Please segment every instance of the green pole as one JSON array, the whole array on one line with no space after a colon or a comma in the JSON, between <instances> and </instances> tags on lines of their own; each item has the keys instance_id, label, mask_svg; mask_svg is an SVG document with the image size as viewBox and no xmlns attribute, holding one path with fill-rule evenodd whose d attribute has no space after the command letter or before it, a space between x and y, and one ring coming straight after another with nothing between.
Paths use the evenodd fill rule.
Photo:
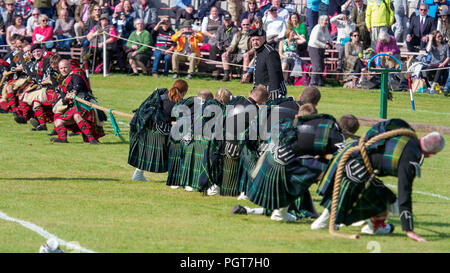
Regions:
<instances>
[{"instance_id":1,"label":"green pole","mask_svg":"<svg viewBox=\"0 0 450 273\"><path fill-rule=\"evenodd\" d=\"M388 91L389 93L388 86L388 77L389 73L387 71L383 71L381 74L381 88L380 107L380 118L385 119L387 118L387 109Z\"/></svg>"}]
</instances>

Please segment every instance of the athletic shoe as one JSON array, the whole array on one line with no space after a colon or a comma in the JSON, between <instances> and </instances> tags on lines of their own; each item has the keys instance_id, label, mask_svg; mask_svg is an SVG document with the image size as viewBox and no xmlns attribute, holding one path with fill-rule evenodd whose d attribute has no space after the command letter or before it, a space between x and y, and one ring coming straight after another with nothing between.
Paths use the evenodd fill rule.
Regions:
<instances>
[{"instance_id":1,"label":"athletic shoe","mask_svg":"<svg viewBox=\"0 0 450 273\"><path fill-rule=\"evenodd\" d=\"M14 120L18 123L22 124L26 124L27 122L27 120L26 119L15 112L13 112Z\"/></svg>"},{"instance_id":2,"label":"athletic shoe","mask_svg":"<svg viewBox=\"0 0 450 273\"><path fill-rule=\"evenodd\" d=\"M185 186L184 189L187 191L191 192L195 190L195 189L189 186Z\"/></svg>"},{"instance_id":3,"label":"athletic shoe","mask_svg":"<svg viewBox=\"0 0 450 273\"><path fill-rule=\"evenodd\" d=\"M248 198L245 193L246 192L241 192L241 193L237 199L238 200L248 200Z\"/></svg>"},{"instance_id":4,"label":"athletic shoe","mask_svg":"<svg viewBox=\"0 0 450 273\"><path fill-rule=\"evenodd\" d=\"M68 141L64 139L54 138L50 138L50 142L55 143L55 142L58 143L68 143Z\"/></svg>"},{"instance_id":5,"label":"athletic shoe","mask_svg":"<svg viewBox=\"0 0 450 273\"><path fill-rule=\"evenodd\" d=\"M330 214L328 209L325 209L321 215L311 224L311 228L312 230L316 230L321 229L328 228L329 224L329 222Z\"/></svg>"},{"instance_id":6,"label":"athletic shoe","mask_svg":"<svg viewBox=\"0 0 450 273\"><path fill-rule=\"evenodd\" d=\"M285 208L276 209L272 212L271 219L271 220L278 221L283 221L292 222L297 220L297 218L293 215L287 212L287 207Z\"/></svg>"},{"instance_id":7,"label":"athletic shoe","mask_svg":"<svg viewBox=\"0 0 450 273\"><path fill-rule=\"evenodd\" d=\"M38 125L37 127L30 129L33 131L46 131L48 130L47 127L41 126L42 125Z\"/></svg>"},{"instance_id":8,"label":"athletic shoe","mask_svg":"<svg viewBox=\"0 0 450 273\"><path fill-rule=\"evenodd\" d=\"M174 185L169 187L172 189L176 189L180 188L180 186L176 186Z\"/></svg>"},{"instance_id":9,"label":"athletic shoe","mask_svg":"<svg viewBox=\"0 0 450 273\"><path fill-rule=\"evenodd\" d=\"M239 205L234 206L230 212L230 214L241 214L245 215L247 214L247 210L245 208L238 204Z\"/></svg>"},{"instance_id":10,"label":"athletic shoe","mask_svg":"<svg viewBox=\"0 0 450 273\"><path fill-rule=\"evenodd\" d=\"M210 196L216 195L220 193L220 189L215 183L214 185L210 187L207 191L207 195Z\"/></svg>"},{"instance_id":11,"label":"athletic shoe","mask_svg":"<svg viewBox=\"0 0 450 273\"><path fill-rule=\"evenodd\" d=\"M47 244L42 245L39 250L39 253L64 253L64 251L59 248L59 244L55 238L51 238L45 243Z\"/></svg>"},{"instance_id":12,"label":"athletic shoe","mask_svg":"<svg viewBox=\"0 0 450 273\"><path fill-rule=\"evenodd\" d=\"M39 126L40 125L39 121L34 118L30 118L30 120L29 120L31 125L35 128Z\"/></svg>"},{"instance_id":13,"label":"athletic shoe","mask_svg":"<svg viewBox=\"0 0 450 273\"><path fill-rule=\"evenodd\" d=\"M372 234L383 235L392 233L394 230L394 225L389 223L385 224L384 226L380 226L376 229L373 228L373 225L371 221L368 222L370 223L366 225L362 228L361 232L367 234Z\"/></svg>"},{"instance_id":14,"label":"athletic shoe","mask_svg":"<svg viewBox=\"0 0 450 273\"><path fill-rule=\"evenodd\" d=\"M136 169L133 175L132 180L135 181L141 181L148 182L149 180L145 178L143 174L143 170L137 169Z\"/></svg>"}]
</instances>

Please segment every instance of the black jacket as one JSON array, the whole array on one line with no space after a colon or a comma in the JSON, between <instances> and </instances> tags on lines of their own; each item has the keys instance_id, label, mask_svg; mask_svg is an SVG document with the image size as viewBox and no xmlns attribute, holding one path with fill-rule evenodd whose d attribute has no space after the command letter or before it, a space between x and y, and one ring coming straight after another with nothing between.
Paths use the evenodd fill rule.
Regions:
<instances>
[{"instance_id":1,"label":"black jacket","mask_svg":"<svg viewBox=\"0 0 450 273\"><path fill-rule=\"evenodd\" d=\"M436 22L433 18L427 15L423 26L423 30L421 34L420 29L420 16L415 16L411 18L410 26L408 30L407 34L411 35L414 38L419 38L419 39L426 35L430 34L434 29L435 31L437 27Z\"/></svg>"}]
</instances>

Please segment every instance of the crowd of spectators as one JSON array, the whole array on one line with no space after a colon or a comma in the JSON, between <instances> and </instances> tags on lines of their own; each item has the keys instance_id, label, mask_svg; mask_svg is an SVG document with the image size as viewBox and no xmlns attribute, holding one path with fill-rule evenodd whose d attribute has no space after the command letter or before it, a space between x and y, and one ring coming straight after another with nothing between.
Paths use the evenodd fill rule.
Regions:
<instances>
[{"instance_id":1,"label":"crowd of spectators","mask_svg":"<svg viewBox=\"0 0 450 273\"><path fill-rule=\"evenodd\" d=\"M131 76L138 76L140 72L157 77L160 70L166 77L171 69L175 78L179 77L179 63L189 62L187 79L191 78L201 58L207 59L208 70L216 80L222 73L224 82L230 79L234 64L239 64L239 73L246 74L252 70L255 53L249 42L248 31L259 27L266 31L266 43L279 51L285 82L292 83L292 71L302 69L304 63L310 63L312 72L310 85L324 85L322 74L325 69L326 52L333 50L337 58L336 71L341 72L356 72L367 71L367 53L388 53L400 58L399 42L404 44L408 52L426 51L435 62L431 66L446 66L450 56L446 42L450 39L448 0L305 0L301 6L295 0L171 0L171 7L162 9L152 0L0 0L0 44L9 46L12 35L21 34L31 43L42 42L46 47L68 52L74 47L83 48L82 58L90 60L95 71L100 72L103 64L102 49L106 46L108 59L105 65L110 69L113 60L123 72L128 71ZM432 85L437 83L444 87L448 77L447 69L428 77ZM357 87L364 77L352 77L352 87ZM392 62L382 59L377 65L396 66ZM103 32L110 33L103 42Z\"/></svg>"}]
</instances>

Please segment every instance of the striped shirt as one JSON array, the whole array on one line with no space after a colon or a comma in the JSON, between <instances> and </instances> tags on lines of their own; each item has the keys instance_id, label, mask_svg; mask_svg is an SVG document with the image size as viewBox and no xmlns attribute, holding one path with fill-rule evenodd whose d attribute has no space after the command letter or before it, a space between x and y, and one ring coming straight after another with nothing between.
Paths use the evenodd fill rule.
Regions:
<instances>
[{"instance_id":1,"label":"striped shirt","mask_svg":"<svg viewBox=\"0 0 450 273\"><path fill-rule=\"evenodd\" d=\"M175 33L172 28L167 29L169 30L164 30L161 26L158 30L153 32L153 37L157 38L156 39L156 43L155 46L158 47L160 47L167 50L168 49L174 45L173 41L171 40L171 36Z\"/></svg>"}]
</instances>

